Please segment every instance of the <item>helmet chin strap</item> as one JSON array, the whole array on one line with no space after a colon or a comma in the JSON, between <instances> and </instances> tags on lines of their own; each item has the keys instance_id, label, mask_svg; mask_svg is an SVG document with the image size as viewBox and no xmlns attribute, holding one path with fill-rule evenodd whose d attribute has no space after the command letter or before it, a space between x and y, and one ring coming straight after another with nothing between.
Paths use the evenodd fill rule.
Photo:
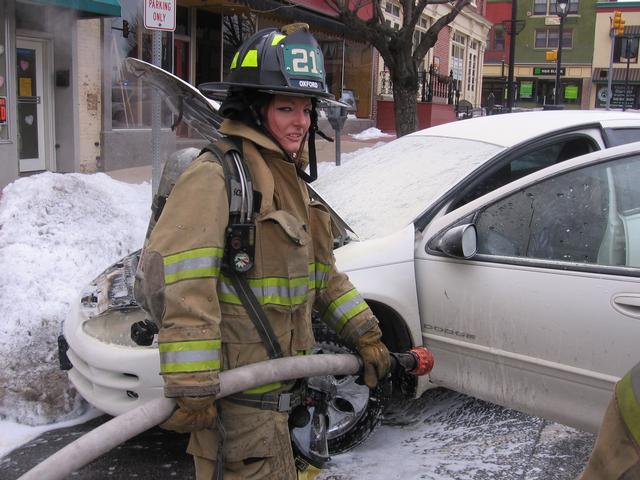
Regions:
<instances>
[{"instance_id":1,"label":"helmet chin strap","mask_svg":"<svg viewBox=\"0 0 640 480\"><path fill-rule=\"evenodd\" d=\"M316 180L318 176L317 169L317 161L315 145L315 130L313 124L309 130L307 135L308 139L309 167L310 174L307 174L296 162L296 168L298 176L306 182L311 183ZM301 144L301 150L303 148Z\"/></svg>"},{"instance_id":2,"label":"helmet chin strap","mask_svg":"<svg viewBox=\"0 0 640 480\"><path fill-rule=\"evenodd\" d=\"M316 101L315 98L312 102L311 121L307 134L308 143L309 165L309 175L296 164L296 169L299 177L309 184L316 180L318 176L317 167L317 160L315 142L315 135L318 130L318 114L316 108ZM302 143L300 149L301 151L303 147Z\"/></svg>"}]
</instances>

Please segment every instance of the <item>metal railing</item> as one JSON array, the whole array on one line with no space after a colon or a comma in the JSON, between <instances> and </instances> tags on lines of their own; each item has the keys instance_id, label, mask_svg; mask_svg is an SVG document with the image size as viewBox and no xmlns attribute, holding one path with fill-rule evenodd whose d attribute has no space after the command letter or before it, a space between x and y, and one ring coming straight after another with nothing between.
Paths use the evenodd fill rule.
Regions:
<instances>
[{"instance_id":1,"label":"metal railing","mask_svg":"<svg viewBox=\"0 0 640 480\"><path fill-rule=\"evenodd\" d=\"M457 105L460 96L459 81L453 78L453 71L451 70L448 76L441 74L432 64L428 70L423 70L419 76L419 85L417 101L428 102L433 102L435 98L446 99L447 104ZM393 95L393 84L390 76L390 72L383 70L380 74L379 90L381 95Z\"/></svg>"}]
</instances>

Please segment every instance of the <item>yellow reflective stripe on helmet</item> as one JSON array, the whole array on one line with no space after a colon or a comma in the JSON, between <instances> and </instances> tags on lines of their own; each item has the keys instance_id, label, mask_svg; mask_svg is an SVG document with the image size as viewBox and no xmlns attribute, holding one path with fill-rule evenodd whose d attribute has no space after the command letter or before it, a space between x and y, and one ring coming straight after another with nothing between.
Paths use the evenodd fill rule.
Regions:
<instances>
[{"instance_id":1,"label":"yellow reflective stripe on helmet","mask_svg":"<svg viewBox=\"0 0 640 480\"><path fill-rule=\"evenodd\" d=\"M256 49L252 49L247 52L243 60L242 59L241 67L258 67L258 53Z\"/></svg>"},{"instance_id":2,"label":"yellow reflective stripe on helmet","mask_svg":"<svg viewBox=\"0 0 640 480\"><path fill-rule=\"evenodd\" d=\"M191 373L214 370L219 370L220 366L220 356L221 340L198 340L196 341L172 342L159 344L161 373Z\"/></svg>"},{"instance_id":3,"label":"yellow reflective stripe on helmet","mask_svg":"<svg viewBox=\"0 0 640 480\"><path fill-rule=\"evenodd\" d=\"M309 289L308 278L304 277L300 277L291 279L280 277L268 277L260 279L248 279L248 283L253 293L260 304L265 305L294 306L306 303ZM221 302L239 305L243 304L229 278L224 275L222 275L218 284L218 297Z\"/></svg>"},{"instance_id":4,"label":"yellow reflective stripe on helmet","mask_svg":"<svg viewBox=\"0 0 640 480\"><path fill-rule=\"evenodd\" d=\"M164 257L164 268L165 284L170 284L181 280L208 277L215 277L219 276L220 268L224 250L218 247L204 247L175 254Z\"/></svg>"},{"instance_id":5,"label":"yellow reflective stripe on helmet","mask_svg":"<svg viewBox=\"0 0 640 480\"><path fill-rule=\"evenodd\" d=\"M233 58L231 65L230 64L230 69L234 69L236 68L239 55L239 52L236 52Z\"/></svg>"},{"instance_id":6,"label":"yellow reflective stripe on helmet","mask_svg":"<svg viewBox=\"0 0 640 480\"><path fill-rule=\"evenodd\" d=\"M640 444L640 362L617 383L616 388L616 396L619 410L628 430L637 443Z\"/></svg>"},{"instance_id":7,"label":"yellow reflective stripe on helmet","mask_svg":"<svg viewBox=\"0 0 640 480\"><path fill-rule=\"evenodd\" d=\"M276 390L282 387L284 385L280 382L276 382L251 389L243 391L242 393L249 394L261 394L268 393L272 391Z\"/></svg>"},{"instance_id":8,"label":"yellow reflective stripe on helmet","mask_svg":"<svg viewBox=\"0 0 640 480\"><path fill-rule=\"evenodd\" d=\"M335 300L331 302L322 316L323 321L332 327L339 334L349 320L368 308L368 306L356 289L352 289Z\"/></svg>"},{"instance_id":9,"label":"yellow reflective stripe on helmet","mask_svg":"<svg viewBox=\"0 0 640 480\"><path fill-rule=\"evenodd\" d=\"M275 34L273 38L271 44L271 46L275 46L281 42L285 37L286 39L286 35L279 34Z\"/></svg>"}]
</instances>

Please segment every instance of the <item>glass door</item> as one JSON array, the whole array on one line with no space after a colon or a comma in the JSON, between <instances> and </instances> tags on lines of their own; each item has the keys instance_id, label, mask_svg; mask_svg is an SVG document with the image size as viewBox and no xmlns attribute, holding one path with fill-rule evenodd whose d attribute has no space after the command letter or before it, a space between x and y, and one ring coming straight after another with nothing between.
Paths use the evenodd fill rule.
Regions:
<instances>
[{"instance_id":1,"label":"glass door","mask_svg":"<svg viewBox=\"0 0 640 480\"><path fill-rule=\"evenodd\" d=\"M43 46L43 41L22 39L18 38L16 52L16 74L18 121L18 142L19 168L20 172L25 172L45 170L46 164L45 132L46 132L44 103Z\"/></svg>"}]
</instances>

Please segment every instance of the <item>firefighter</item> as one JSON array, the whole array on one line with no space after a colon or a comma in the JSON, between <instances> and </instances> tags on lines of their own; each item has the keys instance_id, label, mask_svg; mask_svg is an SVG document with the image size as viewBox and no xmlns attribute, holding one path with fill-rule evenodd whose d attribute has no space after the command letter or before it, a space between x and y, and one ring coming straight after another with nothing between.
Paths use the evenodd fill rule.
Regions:
<instances>
[{"instance_id":1,"label":"firefighter","mask_svg":"<svg viewBox=\"0 0 640 480\"><path fill-rule=\"evenodd\" d=\"M609 404L602 422L594 448L586 468L578 480L640 480L640 362L616 384L614 396Z\"/></svg>"},{"instance_id":2,"label":"firefighter","mask_svg":"<svg viewBox=\"0 0 640 480\"><path fill-rule=\"evenodd\" d=\"M307 354L314 344L311 320L312 309L332 329L355 346L364 363L364 382L372 389L389 371L389 357L375 316L347 277L336 269L332 251L333 237L330 215L323 206L310 200L305 181L311 180L305 171L308 153L315 162L314 138L318 100L331 101L325 82L322 52L306 24L296 24L277 29L260 30L241 46L232 61L226 97L219 110L225 119L219 131L235 142L252 180L251 192L256 213L251 225L242 224L232 242L254 241L248 254L241 249L229 256L229 230L230 203L224 168L210 151L204 151L178 179L146 244L140 266L145 276L144 293L153 319L161 326L158 338L165 396L176 398L178 407L162 427L180 432L192 432L187 450L194 458L197 479L256 479L293 479L297 476L288 428L288 413L298 400L293 384L271 384L217 401L213 398L219 391L219 371L270 359L274 353L285 356ZM245 308L250 294L257 308ZM258 326L262 318L267 336Z\"/></svg>"}]
</instances>

